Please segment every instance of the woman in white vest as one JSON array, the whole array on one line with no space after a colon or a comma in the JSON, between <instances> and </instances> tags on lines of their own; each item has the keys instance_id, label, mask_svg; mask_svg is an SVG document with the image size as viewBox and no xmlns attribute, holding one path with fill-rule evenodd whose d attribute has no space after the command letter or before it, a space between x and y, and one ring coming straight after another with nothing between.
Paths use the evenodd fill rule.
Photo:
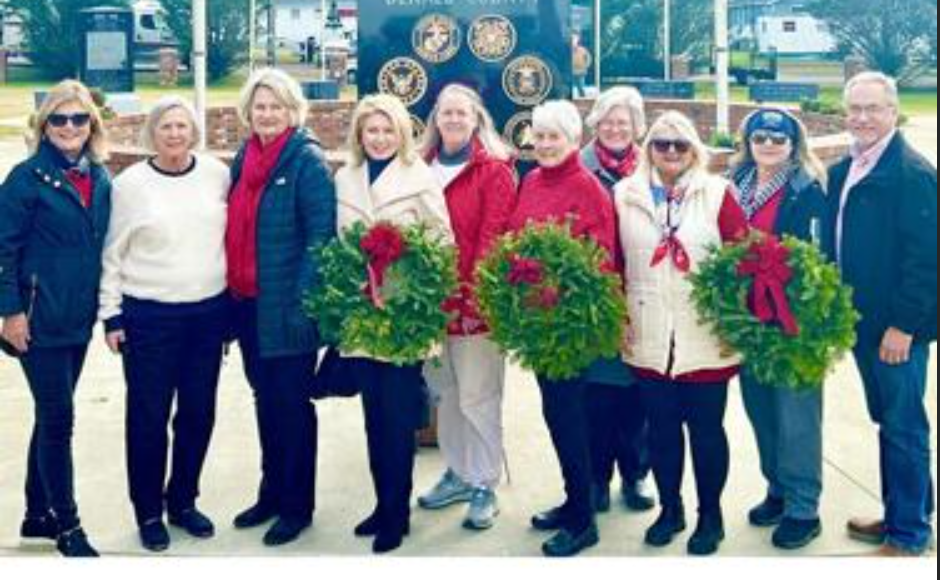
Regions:
<instances>
[{"instance_id":1,"label":"woman in white vest","mask_svg":"<svg viewBox=\"0 0 940 580\"><path fill-rule=\"evenodd\" d=\"M744 236L748 228L746 217L736 202L730 183L707 172L708 153L691 121L678 112L667 112L654 123L645 141L640 170L616 187L616 205L619 216L620 237L625 257L625 274L631 322L626 341L625 358L637 376L650 425L650 453L662 510L656 522L646 531L645 543L665 547L686 527L681 491L685 453L684 426L688 429L698 496L698 524L688 543L689 554L704 555L716 552L724 536L720 499L728 474L729 448L723 424L729 380L737 373L738 358L725 350L707 326L700 324L690 297L692 287L689 276L707 255L709 247Z\"/></svg>"}]
</instances>

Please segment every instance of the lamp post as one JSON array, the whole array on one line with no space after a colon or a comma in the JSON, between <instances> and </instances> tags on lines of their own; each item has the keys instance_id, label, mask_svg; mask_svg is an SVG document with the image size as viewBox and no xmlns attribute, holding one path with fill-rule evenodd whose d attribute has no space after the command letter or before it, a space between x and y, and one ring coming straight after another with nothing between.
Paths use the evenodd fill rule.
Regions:
<instances>
[{"instance_id":1,"label":"lamp post","mask_svg":"<svg viewBox=\"0 0 940 580\"><path fill-rule=\"evenodd\" d=\"M728 16L728 0L715 0L715 40L716 62L716 94L717 98L716 109L716 131L727 134L730 130L729 104L730 100L729 81L729 39Z\"/></svg>"},{"instance_id":2,"label":"lamp post","mask_svg":"<svg viewBox=\"0 0 940 580\"><path fill-rule=\"evenodd\" d=\"M672 40L671 27L671 0L664 0L664 73L664 77L667 81L671 80L672 75L671 58L672 60L671 45Z\"/></svg>"},{"instance_id":3,"label":"lamp post","mask_svg":"<svg viewBox=\"0 0 940 580\"><path fill-rule=\"evenodd\" d=\"M192 5L193 27L193 50L192 59L194 76L195 104L198 122L200 126L200 137L199 149L204 150L206 146L206 68L207 55L206 48L207 44L206 7L206 0L193 0Z\"/></svg>"},{"instance_id":4,"label":"lamp post","mask_svg":"<svg viewBox=\"0 0 940 580\"><path fill-rule=\"evenodd\" d=\"M602 64L603 60L602 41L603 37L602 32L602 4L603 0L595 0L594 29L595 69L594 73L595 79L595 84L599 94L602 90Z\"/></svg>"}]
</instances>

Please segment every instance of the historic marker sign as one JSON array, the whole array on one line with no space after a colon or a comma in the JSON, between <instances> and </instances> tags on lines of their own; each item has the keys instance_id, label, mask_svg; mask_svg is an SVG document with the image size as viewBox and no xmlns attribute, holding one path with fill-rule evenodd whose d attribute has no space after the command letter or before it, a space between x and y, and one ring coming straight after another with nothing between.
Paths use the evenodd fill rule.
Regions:
<instances>
[{"instance_id":1,"label":"historic marker sign","mask_svg":"<svg viewBox=\"0 0 940 580\"><path fill-rule=\"evenodd\" d=\"M426 119L441 89L452 82L463 83L478 90L504 136L518 148L524 158L530 153L531 108L548 99L569 97L571 88L570 0L360 0L358 85L361 96L381 91L397 96L408 106L418 122Z\"/></svg>"}]
</instances>

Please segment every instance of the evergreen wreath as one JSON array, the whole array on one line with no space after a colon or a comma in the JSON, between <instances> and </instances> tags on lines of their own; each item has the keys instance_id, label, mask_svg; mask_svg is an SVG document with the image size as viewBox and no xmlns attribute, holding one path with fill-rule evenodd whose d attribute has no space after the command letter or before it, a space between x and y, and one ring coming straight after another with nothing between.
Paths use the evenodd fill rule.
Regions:
<instances>
[{"instance_id":1,"label":"evergreen wreath","mask_svg":"<svg viewBox=\"0 0 940 580\"><path fill-rule=\"evenodd\" d=\"M523 366L552 380L574 378L598 358L616 356L620 351L626 317L626 307L620 276L602 270L608 254L592 240L572 237L569 226L550 224L528 225L521 231L503 236L477 270L478 283L477 296L481 311L491 331L491 338Z\"/></svg>"},{"instance_id":2,"label":"evergreen wreath","mask_svg":"<svg viewBox=\"0 0 940 580\"><path fill-rule=\"evenodd\" d=\"M320 273L320 283L306 295L304 304L307 314L316 320L320 333L327 342L338 345L343 352L364 352L371 356L400 365L416 363L426 359L433 346L445 338L449 317L440 306L457 288L456 258L453 249L445 246L427 225L420 224L402 228L383 222L368 228L360 222L347 229L329 244L314 251Z\"/></svg>"},{"instance_id":3,"label":"evergreen wreath","mask_svg":"<svg viewBox=\"0 0 940 580\"><path fill-rule=\"evenodd\" d=\"M712 326L720 339L743 355L745 368L761 383L796 390L819 389L832 366L855 344L855 327L859 317L852 304L850 288L842 283L837 268L826 259L816 246L786 235L781 241L777 237L756 233L741 242L717 248L692 277L693 288L692 299L701 318Z\"/></svg>"}]
</instances>

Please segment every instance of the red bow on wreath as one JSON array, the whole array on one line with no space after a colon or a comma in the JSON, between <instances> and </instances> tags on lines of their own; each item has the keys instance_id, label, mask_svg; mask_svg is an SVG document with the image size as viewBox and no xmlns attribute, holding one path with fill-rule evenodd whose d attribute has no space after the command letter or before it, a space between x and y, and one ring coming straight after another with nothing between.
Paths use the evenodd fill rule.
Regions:
<instances>
[{"instance_id":1,"label":"red bow on wreath","mask_svg":"<svg viewBox=\"0 0 940 580\"><path fill-rule=\"evenodd\" d=\"M752 310L757 319L764 323L768 323L777 320L781 323L784 333L791 336L797 335L799 330L785 293L786 286L792 277L792 270L787 262L790 254L789 249L782 245L776 237L770 236L762 240L752 243L747 253L737 267L739 277L750 276L754 278L750 296L751 300Z\"/></svg>"},{"instance_id":2,"label":"red bow on wreath","mask_svg":"<svg viewBox=\"0 0 940 580\"><path fill-rule=\"evenodd\" d=\"M371 228L368 232L360 241L360 247L368 259L367 266L368 281L364 289L375 307L384 308L384 301L380 293L387 269L401 257L406 248L405 241L398 229L389 224L379 224Z\"/></svg>"},{"instance_id":3,"label":"red bow on wreath","mask_svg":"<svg viewBox=\"0 0 940 580\"><path fill-rule=\"evenodd\" d=\"M535 285L540 284L544 278L543 264L538 259L524 258L516 254L509 256L509 271L507 274L507 280L511 285L516 286L524 284Z\"/></svg>"}]
</instances>

